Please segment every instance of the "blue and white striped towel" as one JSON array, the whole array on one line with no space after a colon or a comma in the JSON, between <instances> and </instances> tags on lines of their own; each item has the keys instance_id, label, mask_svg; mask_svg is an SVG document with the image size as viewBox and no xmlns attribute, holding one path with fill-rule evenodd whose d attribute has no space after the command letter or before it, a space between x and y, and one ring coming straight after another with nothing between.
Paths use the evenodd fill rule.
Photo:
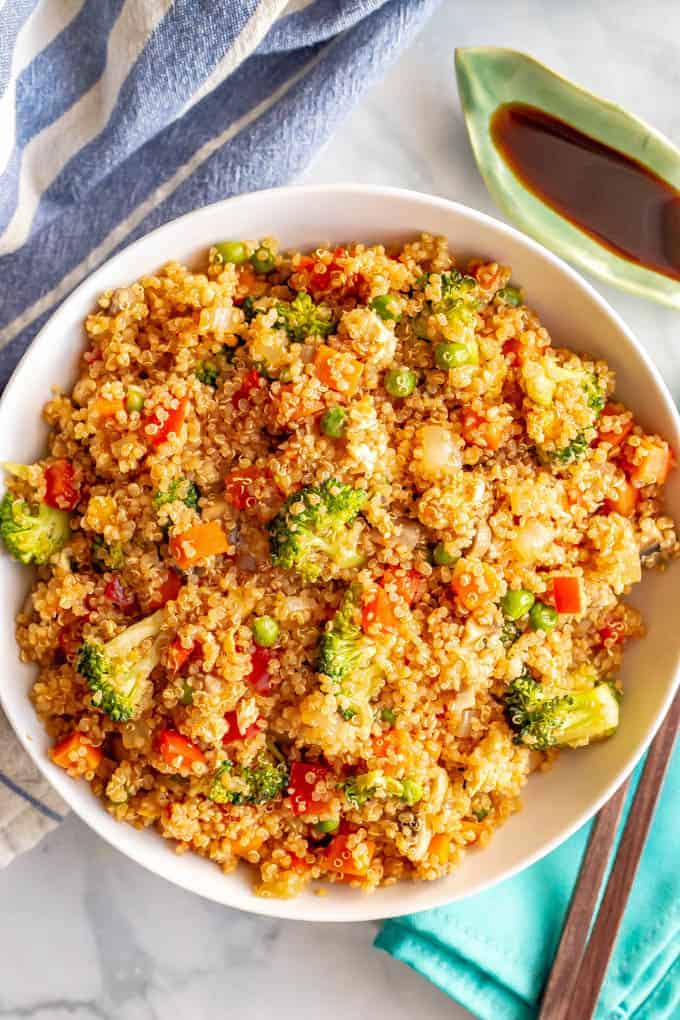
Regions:
<instances>
[{"instance_id":1,"label":"blue and white striped towel","mask_svg":"<svg viewBox=\"0 0 680 1020\"><path fill-rule=\"evenodd\" d=\"M21 353L59 302L96 267L122 247L169 219L226 196L287 182L302 169L367 86L374 82L433 10L437 0L59 0L11 0L0 7L0 387L4 386ZM60 818L65 808L33 770L0 716L0 866L34 843Z\"/></svg>"}]
</instances>

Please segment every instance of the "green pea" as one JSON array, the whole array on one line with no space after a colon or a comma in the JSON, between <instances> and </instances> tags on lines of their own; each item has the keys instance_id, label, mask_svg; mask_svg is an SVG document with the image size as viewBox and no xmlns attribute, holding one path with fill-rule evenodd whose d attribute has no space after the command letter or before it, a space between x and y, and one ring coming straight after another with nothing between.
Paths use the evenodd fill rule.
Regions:
<instances>
[{"instance_id":1,"label":"green pea","mask_svg":"<svg viewBox=\"0 0 680 1020\"><path fill-rule=\"evenodd\" d=\"M442 370L449 370L470 363L471 359L471 354L469 348L464 344L453 341L439 343L435 348L435 362L438 368Z\"/></svg>"},{"instance_id":2,"label":"green pea","mask_svg":"<svg viewBox=\"0 0 680 1020\"><path fill-rule=\"evenodd\" d=\"M237 265L245 263L248 258L248 251L246 245L240 241L224 241L215 245L215 249L217 254L223 263L229 263Z\"/></svg>"},{"instance_id":3,"label":"green pea","mask_svg":"<svg viewBox=\"0 0 680 1020\"><path fill-rule=\"evenodd\" d=\"M529 612L529 616L531 627L535 630L551 631L556 625L558 618L558 613L554 608L539 601L536 601Z\"/></svg>"},{"instance_id":4,"label":"green pea","mask_svg":"<svg viewBox=\"0 0 680 1020\"><path fill-rule=\"evenodd\" d=\"M139 412L142 410L145 400L143 392L139 389L132 386L127 392L126 401L126 409L128 413Z\"/></svg>"},{"instance_id":5,"label":"green pea","mask_svg":"<svg viewBox=\"0 0 680 1020\"><path fill-rule=\"evenodd\" d=\"M449 552L445 542L440 542L434 547L433 554L433 560L436 566L453 566L460 558L459 554Z\"/></svg>"},{"instance_id":6,"label":"green pea","mask_svg":"<svg viewBox=\"0 0 680 1020\"><path fill-rule=\"evenodd\" d=\"M391 395L397 398L404 398L410 396L415 390L417 383L417 373L409 368L404 367L396 369L392 369L388 371L385 377L385 386L388 392Z\"/></svg>"},{"instance_id":7,"label":"green pea","mask_svg":"<svg viewBox=\"0 0 680 1020\"><path fill-rule=\"evenodd\" d=\"M399 323L401 317L401 312L397 301L391 294L385 294L374 297L370 302L370 306L382 320L392 320Z\"/></svg>"},{"instance_id":8,"label":"green pea","mask_svg":"<svg viewBox=\"0 0 680 1020\"><path fill-rule=\"evenodd\" d=\"M345 409L339 406L335 406L328 409L321 418L321 429L324 435L333 438L340 438L345 434L347 413Z\"/></svg>"},{"instance_id":9,"label":"green pea","mask_svg":"<svg viewBox=\"0 0 680 1020\"><path fill-rule=\"evenodd\" d=\"M406 778L402 782L402 788L401 799L411 806L423 798L423 790L421 784L411 779Z\"/></svg>"},{"instance_id":10,"label":"green pea","mask_svg":"<svg viewBox=\"0 0 680 1020\"><path fill-rule=\"evenodd\" d=\"M523 303L522 298L521 290L519 287L511 286L507 286L498 291L497 296L501 301L514 307L518 307Z\"/></svg>"},{"instance_id":11,"label":"green pea","mask_svg":"<svg viewBox=\"0 0 680 1020\"><path fill-rule=\"evenodd\" d=\"M391 708L387 707L382 707L380 714L380 718L382 722L385 722L392 726L396 723L396 714Z\"/></svg>"},{"instance_id":12,"label":"green pea","mask_svg":"<svg viewBox=\"0 0 680 1020\"><path fill-rule=\"evenodd\" d=\"M335 832L339 827L339 819L327 819L316 822L314 825L315 830L320 833L325 834Z\"/></svg>"},{"instance_id":13,"label":"green pea","mask_svg":"<svg viewBox=\"0 0 680 1020\"><path fill-rule=\"evenodd\" d=\"M276 257L271 250L264 246L260 246L252 255L250 259L252 265L256 272L263 274L267 274L275 268L276 262Z\"/></svg>"},{"instance_id":14,"label":"green pea","mask_svg":"<svg viewBox=\"0 0 680 1020\"><path fill-rule=\"evenodd\" d=\"M530 591L523 589L510 590L501 598L501 607L505 616L512 620L516 620L523 616L530 611L535 601L535 597Z\"/></svg>"},{"instance_id":15,"label":"green pea","mask_svg":"<svg viewBox=\"0 0 680 1020\"><path fill-rule=\"evenodd\" d=\"M269 616L263 616L255 619L252 626L253 639L258 646L266 648L273 646L276 642L279 636L279 626L275 619Z\"/></svg>"}]
</instances>

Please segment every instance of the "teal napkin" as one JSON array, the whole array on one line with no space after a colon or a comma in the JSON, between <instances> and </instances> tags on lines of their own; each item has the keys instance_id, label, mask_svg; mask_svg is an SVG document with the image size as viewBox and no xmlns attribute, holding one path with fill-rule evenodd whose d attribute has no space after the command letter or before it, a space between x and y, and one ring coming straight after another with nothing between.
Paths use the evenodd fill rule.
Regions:
<instances>
[{"instance_id":1,"label":"teal napkin","mask_svg":"<svg viewBox=\"0 0 680 1020\"><path fill-rule=\"evenodd\" d=\"M481 1020L533 1020L537 1014L542 988L550 968L591 826L586 826L540 862L488 891L450 906L387 921L374 943L426 977ZM676 1020L680 1017L680 746L674 754L627 909L595 1017L599 1020ZM633 781L639 779L640 765Z\"/></svg>"}]
</instances>

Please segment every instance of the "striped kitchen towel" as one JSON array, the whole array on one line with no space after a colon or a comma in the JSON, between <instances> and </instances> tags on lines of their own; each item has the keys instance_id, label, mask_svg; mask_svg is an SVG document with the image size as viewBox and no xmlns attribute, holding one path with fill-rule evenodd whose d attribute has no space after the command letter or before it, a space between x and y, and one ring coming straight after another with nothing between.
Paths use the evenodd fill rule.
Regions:
<instances>
[{"instance_id":1,"label":"striped kitchen towel","mask_svg":"<svg viewBox=\"0 0 680 1020\"><path fill-rule=\"evenodd\" d=\"M22 352L60 301L95 268L122 247L170 219L223 197L287 182L304 167L367 86L376 81L438 3L434 0L159 0L0 0L0 388L5 384ZM0 715L0 866L35 842L62 817L64 807L30 765Z\"/></svg>"}]
</instances>

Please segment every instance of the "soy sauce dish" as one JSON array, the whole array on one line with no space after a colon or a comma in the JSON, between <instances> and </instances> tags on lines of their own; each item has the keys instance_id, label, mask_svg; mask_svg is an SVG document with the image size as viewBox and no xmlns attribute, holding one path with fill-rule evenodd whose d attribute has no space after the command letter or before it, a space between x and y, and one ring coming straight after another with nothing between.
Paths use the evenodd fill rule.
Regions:
<instances>
[{"instance_id":1,"label":"soy sauce dish","mask_svg":"<svg viewBox=\"0 0 680 1020\"><path fill-rule=\"evenodd\" d=\"M192 213L135 243L97 271L56 312L25 355L0 401L0 455L12 474L2 513L6 544L20 561L0 557L1 642L8 671L0 697L21 742L64 799L105 839L157 874L220 903L273 916L332 921L388 917L439 905L487 888L544 855L592 815L634 766L660 722L677 686L680 640L673 618L679 578L673 524L680 519L680 485L671 464L680 443L678 416L658 373L619 317L572 269L518 232L464 206L404 191L340 186L259 192ZM159 292L188 294L196 279L196 322L173 306L166 340L147 340L160 356L126 381L91 368L98 328ZM70 563L57 552L37 580L28 566L26 516L41 502L73 531ZM117 690L99 668L104 641L125 632L128 620L150 657L137 689ZM588 721L537 724L536 702L563 684L543 654L563 656L568 710L590 698ZM327 541L300 542L300 520L314 530L323 502L353 506L341 523L350 556ZM69 395L77 379L75 416L58 400L50 405L51 454L38 410L55 386ZM69 584L74 608L89 591L84 637L64 609ZM103 415L81 457L72 423ZM222 288L234 321L213 314L214 293ZM359 673L344 660L350 639L361 642ZM123 510L133 495L139 505L137 538ZM392 537L382 503L400 517L402 538ZM218 681L222 655L244 676ZM528 505L537 486L543 494L540 521ZM601 600L598 584L610 585L616 597ZM384 439L381 465L369 449ZM82 324L91 313L86 359ZM381 471L397 471L388 492ZM564 559L568 540L582 551ZM53 617L47 603L59 591Z\"/></svg>"}]
</instances>

